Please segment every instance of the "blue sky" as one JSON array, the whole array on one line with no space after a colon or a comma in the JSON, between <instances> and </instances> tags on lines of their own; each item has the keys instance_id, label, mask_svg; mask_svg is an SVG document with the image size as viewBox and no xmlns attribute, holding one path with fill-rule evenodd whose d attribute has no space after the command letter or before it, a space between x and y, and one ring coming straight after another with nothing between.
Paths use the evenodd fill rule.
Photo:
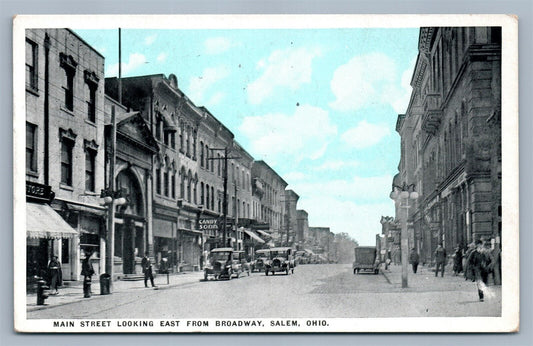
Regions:
<instances>
[{"instance_id":1,"label":"blue sky","mask_svg":"<svg viewBox=\"0 0 533 346\"><path fill-rule=\"evenodd\" d=\"M235 134L236 139L256 159L263 159L283 177L300 197L298 208L309 212L309 226L329 226L333 232L347 232L362 245L375 245L375 235L381 232L381 215L394 216L394 203L389 199L392 177L396 174L400 156L400 137L395 131L396 115L406 111L411 91L410 82L417 54L418 29L351 29L308 29L158 30L122 30L122 72L124 77L160 73L177 75L179 88L197 105L206 107ZM118 30L74 30L106 58L106 77L118 76Z\"/></svg>"}]
</instances>

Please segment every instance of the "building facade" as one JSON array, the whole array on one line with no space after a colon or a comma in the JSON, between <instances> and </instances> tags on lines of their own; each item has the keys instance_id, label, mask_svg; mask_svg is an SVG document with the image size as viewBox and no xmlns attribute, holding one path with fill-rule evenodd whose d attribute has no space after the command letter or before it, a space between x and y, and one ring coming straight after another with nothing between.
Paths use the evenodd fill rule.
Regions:
<instances>
[{"instance_id":1,"label":"building facade","mask_svg":"<svg viewBox=\"0 0 533 346\"><path fill-rule=\"evenodd\" d=\"M305 242L305 241L309 236L309 230L308 213L304 210L298 210L296 211L297 215L297 219L296 236L295 243L297 248L299 249L303 249Z\"/></svg>"},{"instance_id":2,"label":"building facade","mask_svg":"<svg viewBox=\"0 0 533 346\"><path fill-rule=\"evenodd\" d=\"M252 199L254 207L254 218L258 221L268 226L268 233L272 238L272 242L277 245L281 245L286 238L282 238L286 235L285 214L286 216L285 194L285 190L288 184L284 179L280 176L267 164L261 160L254 160L251 173L253 188L253 194Z\"/></svg>"},{"instance_id":3,"label":"building facade","mask_svg":"<svg viewBox=\"0 0 533 346\"><path fill-rule=\"evenodd\" d=\"M493 244L499 244L501 234L501 127L500 120L501 98L501 28L479 27L429 28L420 29L419 52L411 83L413 90L406 114L399 114L396 128L401 137L401 157L398 174L394 180L394 185L413 184L420 197L410 204L408 222L411 241L409 246L419 249L423 262L431 262L436 245L441 242L450 254L455 246L464 246L478 239L492 239Z\"/></svg>"},{"instance_id":4,"label":"building facade","mask_svg":"<svg viewBox=\"0 0 533 346\"><path fill-rule=\"evenodd\" d=\"M62 264L63 279L76 280L80 278L81 262L87 252L93 254L93 260L97 261L100 256L100 246L105 229L105 210L99 203L99 195L104 183L104 57L69 29L28 29L26 33L26 176L28 197L27 210L27 248L28 272L42 273L53 255L57 256ZM37 202L31 198L45 191L48 198L46 202Z\"/></svg>"}]
</instances>

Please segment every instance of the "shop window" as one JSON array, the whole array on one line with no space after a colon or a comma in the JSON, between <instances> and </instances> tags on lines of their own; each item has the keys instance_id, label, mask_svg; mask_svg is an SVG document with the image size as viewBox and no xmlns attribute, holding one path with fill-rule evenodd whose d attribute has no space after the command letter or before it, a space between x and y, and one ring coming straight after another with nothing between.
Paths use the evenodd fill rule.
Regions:
<instances>
[{"instance_id":1,"label":"shop window","mask_svg":"<svg viewBox=\"0 0 533 346\"><path fill-rule=\"evenodd\" d=\"M37 172L37 126L33 124L27 122L26 125L26 167L27 171L33 172Z\"/></svg>"},{"instance_id":2,"label":"shop window","mask_svg":"<svg viewBox=\"0 0 533 346\"><path fill-rule=\"evenodd\" d=\"M36 43L26 38L26 87L34 91L38 91L38 47Z\"/></svg>"},{"instance_id":3,"label":"shop window","mask_svg":"<svg viewBox=\"0 0 533 346\"><path fill-rule=\"evenodd\" d=\"M67 239L63 239L61 243L61 260L62 264L67 264L70 262L69 255L70 254L69 247L69 242L71 242Z\"/></svg>"}]
</instances>

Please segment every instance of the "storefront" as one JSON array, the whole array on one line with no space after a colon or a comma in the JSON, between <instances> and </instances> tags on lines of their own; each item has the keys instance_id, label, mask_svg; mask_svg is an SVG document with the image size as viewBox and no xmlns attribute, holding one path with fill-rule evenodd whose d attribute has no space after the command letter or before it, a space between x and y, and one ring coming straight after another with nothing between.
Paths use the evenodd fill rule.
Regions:
<instances>
[{"instance_id":1,"label":"storefront","mask_svg":"<svg viewBox=\"0 0 533 346\"><path fill-rule=\"evenodd\" d=\"M49 186L31 182L27 182L26 224L27 246L27 283L31 284L35 276L42 277L47 277L47 267L49 262L53 256L57 256L63 267L69 266L72 261L70 254L69 248L73 242L76 243L78 239L78 233L48 204L54 199L54 194Z\"/></svg>"}]
</instances>

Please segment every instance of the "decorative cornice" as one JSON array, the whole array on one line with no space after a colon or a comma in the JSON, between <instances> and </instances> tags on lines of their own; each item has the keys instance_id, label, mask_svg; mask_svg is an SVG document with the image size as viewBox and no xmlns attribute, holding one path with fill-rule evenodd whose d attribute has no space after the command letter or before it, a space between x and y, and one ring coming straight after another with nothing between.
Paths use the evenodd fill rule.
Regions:
<instances>
[{"instance_id":1,"label":"decorative cornice","mask_svg":"<svg viewBox=\"0 0 533 346\"><path fill-rule=\"evenodd\" d=\"M71 129L66 130L62 128L59 128L59 138L60 140L67 139L73 141L75 141L77 134Z\"/></svg>"},{"instance_id":2,"label":"decorative cornice","mask_svg":"<svg viewBox=\"0 0 533 346\"><path fill-rule=\"evenodd\" d=\"M90 150L97 151L99 146L98 145L94 140L88 141L90 140L84 139L84 146L85 150Z\"/></svg>"},{"instance_id":3,"label":"decorative cornice","mask_svg":"<svg viewBox=\"0 0 533 346\"><path fill-rule=\"evenodd\" d=\"M68 69L75 70L78 64L71 55L67 55L64 53L60 53L60 66L63 68Z\"/></svg>"},{"instance_id":4,"label":"decorative cornice","mask_svg":"<svg viewBox=\"0 0 533 346\"><path fill-rule=\"evenodd\" d=\"M91 85L97 86L99 81L99 79L97 75L94 71L86 70L84 70L84 79L86 83Z\"/></svg>"}]
</instances>

